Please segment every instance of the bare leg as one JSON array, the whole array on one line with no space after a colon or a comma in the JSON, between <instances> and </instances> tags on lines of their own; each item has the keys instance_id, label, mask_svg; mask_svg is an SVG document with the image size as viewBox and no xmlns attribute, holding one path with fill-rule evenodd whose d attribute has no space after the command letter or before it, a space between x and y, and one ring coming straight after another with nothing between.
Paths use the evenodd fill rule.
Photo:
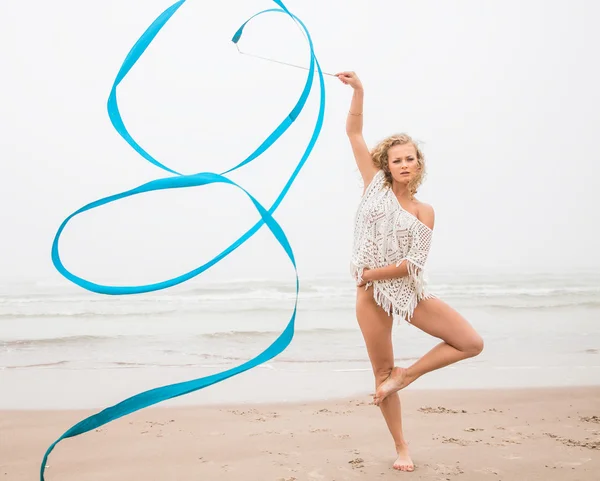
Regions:
<instances>
[{"instance_id":1,"label":"bare leg","mask_svg":"<svg viewBox=\"0 0 600 481\"><path fill-rule=\"evenodd\" d=\"M358 322L365 341L375 378L375 385L376 389L390 377L394 364L394 360L392 340L392 334L393 320L376 303L373 297L372 288L366 290L362 287L357 289L356 313ZM396 470L407 471L414 471L414 465L408 453L408 447L402 431L401 405L398 393L393 393L384 400L379 405L389 430L394 440L398 457L393 466Z\"/></svg>"},{"instance_id":2,"label":"bare leg","mask_svg":"<svg viewBox=\"0 0 600 481\"><path fill-rule=\"evenodd\" d=\"M377 388L375 399L375 404L379 404L388 396L407 386L424 374L468 358L478 355L483 350L483 340L466 320L459 313L442 301L436 298L422 300L415 310L411 323L423 331L443 341L406 369L395 366L388 380Z\"/></svg>"}]
</instances>

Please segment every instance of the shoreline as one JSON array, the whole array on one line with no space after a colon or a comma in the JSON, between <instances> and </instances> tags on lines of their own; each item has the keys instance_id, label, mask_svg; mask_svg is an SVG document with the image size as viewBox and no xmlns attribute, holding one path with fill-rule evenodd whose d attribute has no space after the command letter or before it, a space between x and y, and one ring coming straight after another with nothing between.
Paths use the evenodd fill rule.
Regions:
<instances>
[{"instance_id":1,"label":"shoreline","mask_svg":"<svg viewBox=\"0 0 600 481\"><path fill-rule=\"evenodd\" d=\"M600 470L600 386L559 388L481 389L442 390L434 389L408 389L401 393L405 431L417 469L414 473L399 473L390 468L394 459L393 443L378 408L372 405L368 395L318 401L279 403L224 403L219 405L169 406L164 403L144 409L114 421L86 434L62 441L50 456L47 480L75 481L84 473L88 480L123 479L139 476L146 480L238 479L257 480L306 480L395 479L399 476L409 476L414 480L496 480L593 481ZM0 475L11 481L36 479L43 454L50 444L75 423L97 410L0 410Z\"/></svg>"},{"instance_id":2,"label":"shoreline","mask_svg":"<svg viewBox=\"0 0 600 481\"><path fill-rule=\"evenodd\" d=\"M600 383L593 385L554 386L520 387L503 388L491 387L475 388L469 387L449 388L419 388L412 385L407 389L399 393L403 397L428 399L438 395L447 400L458 402L465 397L480 395L485 396L492 395L501 402L505 399L533 398L536 394L540 397L558 394L563 396L569 391L578 397L590 395L597 396L598 401L600 402ZM253 402L241 401L201 403L202 402L177 405L173 403L175 399L162 402L137 412L153 410L178 410L185 411L201 409L211 410L218 409L237 409L249 406L267 409L284 406L304 406L312 404L328 404L351 403L359 399L363 402L367 402L373 393L364 391L354 395L346 396L336 396L324 398L282 401L257 401ZM90 415L105 408L100 406L96 408L43 408L39 409L9 408L0 408L0 419L6 413L30 413L45 414L66 412ZM213 385L204 389L212 389ZM600 403L598 408L600 414ZM600 424L598 430L600 435Z\"/></svg>"},{"instance_id":3,"label":"shoreline","mask_svg":"<svg viewBox=\"0 0 600 481\"><path fill-rule=\"evenodd\" d=\"M104 409L137 394L157 387L198 378L223 370L232 366L219 366L219 368L183 368L67 370L53 369L1 370L0 377L3 394L0 399L0 410L28 410L32 411ZM233 405L253 404L317 402L369 395L373 384L372 371L366 362L360 369L348 369L341 362L338 369L322 370L319 364L299 370L284 370L262 365L204 389L161 403L171 407L220 405L223 399L229 399ZM584 388L600 386L600 366L588 366L584 369L577 369L567 366L546 366L539 368L512 366L506 368L482 367L477 359L429 373L411 386L411 391L469 391L474 389L497 390Z\"/></svg>"}]
</instances>

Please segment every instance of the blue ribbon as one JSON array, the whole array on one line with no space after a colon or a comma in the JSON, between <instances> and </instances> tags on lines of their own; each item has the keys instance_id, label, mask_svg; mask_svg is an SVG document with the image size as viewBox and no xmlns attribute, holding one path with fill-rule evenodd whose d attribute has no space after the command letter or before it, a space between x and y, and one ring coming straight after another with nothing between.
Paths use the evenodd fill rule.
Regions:
<instances>
[{"instance_id":1,"label":"blue ribbon","mask_svg":"<svg viewBox=\"0 0 600 481\"><path fill-rule=\"evenodd\" d=\"M287 348L293 338L299 288L299 280L293 252L284 232L273 216L312 151L322 128L325 108L325 91L322 71L314 53L313 43L307 28L301 20L290 12L280 0L273 0L280 8L261 11L246 21L233 36L232 41L236 44L241 37L245 25L258 15L273 12L287 14L303 28L310 46L310 66L304 88L295 106L272 133L244 160L232 168L220 174L209 172L185 175L166 166L157 160L137 143L128 132L120 115L117 99L117 87L144 52L164 25L187 0L180 0L168 8L151 24L134 45L126 57L114 81L107 104L109 116L114 127L127 143L144 158L156 166L173 175L151 181L133 189L92 202L74 212L63 221L54 238L51 255L54 266L66 278L83 288L93 292L111 295L125 295L149 292L167 288L184 282L200 274L228 255L248 240L265 224L285 251L295 270L296 284L296 296L293 313L286 327L274 342L254 358L231 369L189 381L163 386L140 393L84 419L69 429L47 449L41 464L40 479L44 481L44 472L49 454L61 440L82 434L146 407L202 389L253 368L275 357ZM60 236L69 221L78 214L127 197L157 190L193 187L217 183L231 185L243 191L261 216L260 220L234 242L208 262L184 274L158 283L136 286L113 286L97 284L77 276L65 268L61 261L58 246ZM289 179L271 207L267 210L245 189L225 176L257 158L282 136L303 110L314 80L315 66L319 79L320 97L318 117L311 137L299 162Z\"/></svg>"}]
</instances>

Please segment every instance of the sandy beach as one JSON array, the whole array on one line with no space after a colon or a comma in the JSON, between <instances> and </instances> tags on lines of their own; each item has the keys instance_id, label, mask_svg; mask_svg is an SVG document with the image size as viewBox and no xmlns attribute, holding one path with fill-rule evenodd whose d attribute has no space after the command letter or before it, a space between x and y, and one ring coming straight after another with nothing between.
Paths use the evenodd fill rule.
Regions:
<instances>
[{"instance_id":1,"label":"sandy beach","mask_svg":"<svg viewBox=\"0 0 600 481\"><path fill-rule=\"evenodd\" d=\"M95 431L61 442L50 457L47 481L116 480L235 480L278 481L378 479L451 480L469 481L490 480L600 480L600 387L507 390L408 390L402 394L406 430L416 468L414 473L399 473L390 468L394 458L393 444L378 409L367 394L349 399L322 402L150 408L110 423ZM0 475L4 480L19 481L38 479L40 462L46 448L69 427L94 411L13 411L0 411Z\"/></svg>"},{"instance_id":2,"label":"sandy beach","mask_svg":"<svg viewBox=\"0 0 600 481\"><path fill-rule=\"evenodd\" d=\"M0 0L0 43L3 47L1 103L0 248L0 481L116 481L600 481L600 252L598 248L600 80L598 61L600 1L560 2L420 2L277 0L264 2L100 1L25 2ZM380 409L372 401L374 367L412 367L443 340L448 343L419 365L434 369L401 391L403 427L415 471L393 470L396 448ZM394 316L390 337L374 307L362 306L355 268L391 287L378 303L417 317ZM479 354L479 339L442 309L415 306L428 293L449 305L468 321L485 343ZM117 415L158 399L166 400L103 425L81 422L100 412ZM95 428L56 444L41 475L45 452L74 426ZM386 353L385 366L372 353Z\"/></svg>"}]
</instances>

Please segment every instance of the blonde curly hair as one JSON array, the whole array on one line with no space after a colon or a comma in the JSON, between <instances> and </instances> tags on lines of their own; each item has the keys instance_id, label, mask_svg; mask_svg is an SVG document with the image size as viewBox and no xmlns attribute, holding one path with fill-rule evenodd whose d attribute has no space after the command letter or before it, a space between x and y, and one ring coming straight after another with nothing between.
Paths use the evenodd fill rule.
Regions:
<instances>
[{"instance_id":1,"label":"blonde curly hair","mask_svg":"<svg viewBox=\"0 0 600 481\"><path fill-rule=\"evenodd\" d=\"M419 187L422 183L425 177L426 172L424 155L415 141L407 134L402 133L392 135L380 141L371 151L371 155L374 163L377 168L383 170L385 177L385 184L391 188L393 179L390 171L388 159L388 150L393 146L398 145L411 144L415 147L419 169L419 174L410 182L408 187L413 198Z\"/></svg>"}]
</instances>

